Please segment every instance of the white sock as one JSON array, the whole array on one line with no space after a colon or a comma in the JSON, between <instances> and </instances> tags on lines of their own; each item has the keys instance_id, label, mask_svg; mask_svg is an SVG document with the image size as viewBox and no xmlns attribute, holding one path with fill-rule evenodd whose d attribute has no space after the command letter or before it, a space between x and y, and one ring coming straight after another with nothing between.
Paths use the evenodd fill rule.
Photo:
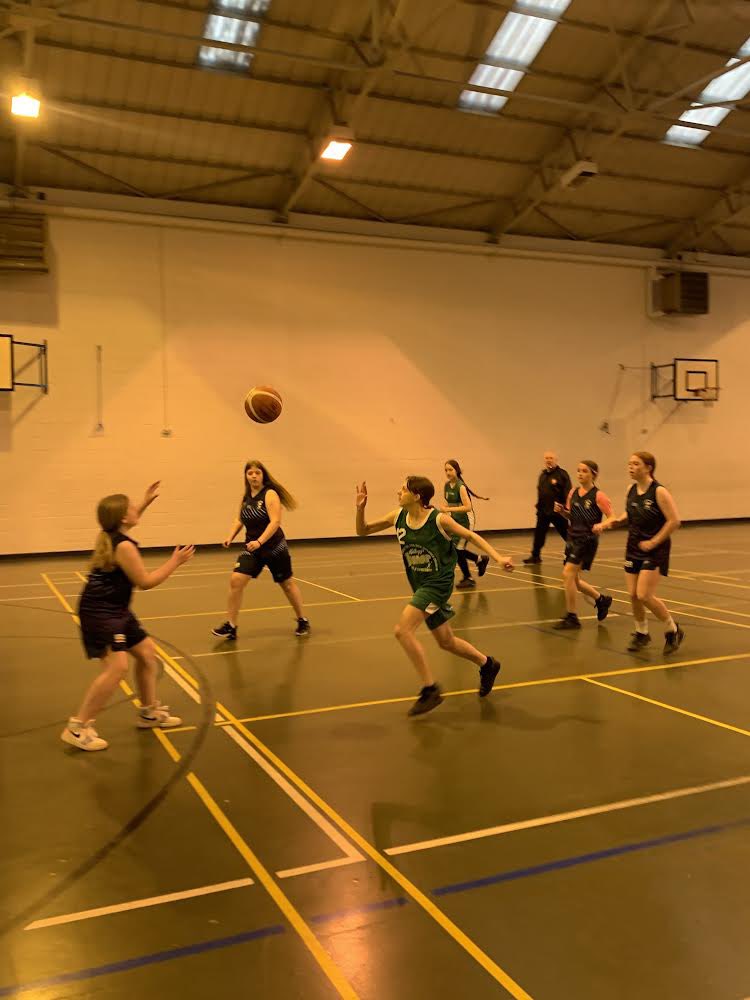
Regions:
<instances>
[{"instance_id":1,"label":"white sock","mask_svg":"<svg viewBox=\"0 0 750 1000\"><path fill-rule=\"evenodd\" d=\"M670 632L677 632L677 627L671 615L670 614L664 623L667 631Z\"/></svg>"},{"instance_id":2,"label":"white sock","mask_svg":"<svg viewBox=\"0 0 750 1000\"><path fill-rule=\"evenodd\" d=\"M645 619L641 621L636 620L635 624L636 628L636 633L644 635L648 635L649 631L647 622Z\"/></svg>"}]
</instances>

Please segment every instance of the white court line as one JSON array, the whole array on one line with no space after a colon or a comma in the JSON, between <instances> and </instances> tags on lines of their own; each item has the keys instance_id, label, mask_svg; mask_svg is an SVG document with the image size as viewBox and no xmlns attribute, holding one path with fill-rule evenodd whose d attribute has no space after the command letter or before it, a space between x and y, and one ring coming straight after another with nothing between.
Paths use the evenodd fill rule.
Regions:
<instances>
[{"instance_id":1,"label":"white court line","mask_svg":"<svg viewBox=\"0 0 750 1000\"><path fill-rule=\"evenodd\" d=\"M306 580L296 575L293 578L300 583L318 588L319 589L347 598L354 602L361 602L361 599L332 588Z\"/></svg>"},{"instance_id":2,"label":"white court line","mask_svg":"<svg viewBox=\"0 0 750 1000\"><path fill-rule=\"evenodd\" d=\"M497 622L482 625L464 626L452 626L452 632L471 632L479 630L499 629L557 623L562 616L558 616L553 618L521 621ZM315 636L313 642L307 643L307 646L313 647L390 639L393 640L393 631L372 635L361 635L332 639L321 639ZM237 648L207 652L194 652L189 654L191 658L200 658L252 652L257 652L257 648ZM597 620L597 615L579 615L581 621ZM622 616L615 612L610 612L608 620ZM185 659L181 656L174 656L173 659L178 660ZM482 593L479 591L473 591L468 593Z\"/></svg>"},{"instance_id":3,"label":"white court line","mask_svg":"<svg viewBox=\"0 0 750 1000\"><path fill-rule=\"evenodd\" d=\"M343 853L346 861L353 861L364 860L364 856L292 785L239 733L229 723L220 728L260 767L319 828Z\"/></svg>"},{"instance_id":4,"label":"white court line","mask_svg":"<svg viewBox=\"0 0 750 1000\"><path fill-rule=\"evenodd\" d=\"M250 878L243 878L237 880L205 886L194 889L135 900L124 903L101 907L34 921L25 927L24 930L35 930L122 912L133 910L225 891L237 888L253 885L254 881Z\"/></svg>"},{"instance_id":5,"label":"white court line","mask_svg":"<svg viewBox=\"0 0 750 1000\"><path fill-rule=\"evenodd\" d=\"M46 586L45 584L33 583L14 583L8 584L0 585L0 587L4 589L8 588L25 587L42 587Z\"/></svg>"},{"instance_id":6,"label":"white court line","mask_svg":"<svg viewBox=\"0 0 750 1000\"><path fill-rule=\"evenodd\" d=\"M535 818L450 836L428 840L386 849L384 853L391 856L404 854L535 828L587 817L680 798L722 789L736 787L750 783L750 775L702 785L678 789L652 795L613 802L597 806Z\"/></svg>"},{"instance_id":7,"label":"white court line","mask_svg":"<svg viewBox=\"0 0 750 1000\"><path fill-rule=\"evenodd\" d=\"M366 860L361 854L359 857L347 857L325 862L316 863L291 869L282 870L276 872L277 877L282 878L287 878L350 865Z\"/></svg>"},{"instance_id":8,"label":"white court line","mask_svg":"<svg viewBox=\"0 0 750 1000\"><path fill-rule=\"evenodd\" d=\"M0 598L0 602L7 603L17 601L34 601L57 600L56 595L33 596L17 595L18 596Z\"/></svg>"},{"instance_id":9,"label":"white court line","mask_svg":"<svg viewBox=\"0 0 750 1000\"><path fill-rule=\"evenodd\" d=\"M239 746L318 827L342 852L347 860L363 860L363 855L292 785L264 757L260 755L245 737L232 728L232 723L218 711L213 721L225 723L220 729ZM185 679L162 660L166 672L196 703L200 704L200 695Z\"/></svg>"}]
</instances>

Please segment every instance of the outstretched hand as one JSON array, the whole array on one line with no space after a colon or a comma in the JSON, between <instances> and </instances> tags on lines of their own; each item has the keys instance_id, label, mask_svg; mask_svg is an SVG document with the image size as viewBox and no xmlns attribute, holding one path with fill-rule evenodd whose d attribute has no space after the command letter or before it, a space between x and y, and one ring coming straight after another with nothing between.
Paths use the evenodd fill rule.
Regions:
<instances>
[{"instance_id":1,"label":"outstretched hand","mask_svg":"<svg viewBox=\"0 0 750 1000\"><path fill-rule=\"evenodd\" d=\"M160 481L156 481L149 485L144 494L144 507L148 506L158 498L160 486Z\"/></svg>"},{"instance_id":2,"label":"outstretched hand","mask_svg":"<svg viewBox=\"0 0 750 1000\"><path fill-rule=\"evenodd\" d=\"M366 482L364 480L361 485L357 485L356 502L357 509L363 510L366 506L368 497Z\"/></svg>"},{"instance_id":3,"label":"outstretched hand","mask_svg":"<svg viewBox=\"0 0 750 1000\"><path fill-rule=\"evenodd\" d=\"M195 553L195 546L191 544L192 545L178 546L176 547L173 553L173 557L176 561L178 566L182 565L191 559Z\"/></svg>"}]
</instances>

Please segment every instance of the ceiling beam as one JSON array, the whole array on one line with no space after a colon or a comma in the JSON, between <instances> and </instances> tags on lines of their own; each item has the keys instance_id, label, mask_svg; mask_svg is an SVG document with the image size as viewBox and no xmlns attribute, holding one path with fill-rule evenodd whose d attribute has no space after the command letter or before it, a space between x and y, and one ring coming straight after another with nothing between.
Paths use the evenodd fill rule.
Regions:
<instances>
[{"instance_id":1,"label":"ceiling beam","mask_svg":"<svg viewBox=\"0 0 750 1000\"><path fill-rule=\"evenodd\" d=\"M672 256L685 249L699 249L701 240L705 235L722 227L736 219L750 208L750 192L743 187L750 182L750 171L736 183L727 186L709 208L681 228L668 245L667 250Z\"/></svg>"},{"instance_id":2,"label":"ceiling beam","mask_svg":"<svg viewBox=\"0 0 750 1000\"><path fill-rule=\"evenodd\" d=\"M564 169L583 156L575 149L572 154L569 148L569 130L548 152L543 159L542 166L534 175L526 186L516 194L511 211L506 208L504 203L500 205L488 233L488 242L496 242L546 200L558 186L559 178ZM673 0L661 0L652 10L644 26L643 33L632 39L627 46L618 53L618 57L595 87L590 97L592 102L602 95L618 76L626 72L629 65L641 49L648 33L669 12ZM607 136L609 141L623 133L632 112L620 113L620 122ZM545 175L549 169L554 173L551 180Z\"/></svg>"},{"instance_id":3,"label":"ceiling beam","mask_svg":"<svg viewBox=\"0 0 750 1000\"><path fill-rule=\"evenodd\" d=\"M66 43L37 40L37 47L49 48L129 62L180 70L192 74L204 74L205 70L192 63L186 63L88 46L77 46ZM417 109L434 109L444 114L465 116L466 112L437 99L415 98L389 93L374 92L370 94L371 100ZM559 120L547 119L536 113L530 118L504 109L503 114L486 118L486 123L491 122L499 129L509 125L533 128L544 126L558 130L563 127ZM256 76L245 77L248 87L261 83L288 89L299 89L322 94L328 93L326 85L307 81L293 80L268 75ZM745 155L741 150L724 148L712 141L711 154L731 156L735 160ZM592 137L611 137L611 130L589 123L585 126L587 134ZM661 140L645 135L640 135L631 129L626 136L632 140L661 145ZM725 135L746 139L747 133L728 130L722 124L721 129ZM467 85L450 81L442 81L455 89L466 89ZM675 122L677 118L663 116L663 122ZM487 88L487 92L498 93L504 92ZM581 105L587 111L591 110L588 105Z\"/></svg>"}]
</instances>

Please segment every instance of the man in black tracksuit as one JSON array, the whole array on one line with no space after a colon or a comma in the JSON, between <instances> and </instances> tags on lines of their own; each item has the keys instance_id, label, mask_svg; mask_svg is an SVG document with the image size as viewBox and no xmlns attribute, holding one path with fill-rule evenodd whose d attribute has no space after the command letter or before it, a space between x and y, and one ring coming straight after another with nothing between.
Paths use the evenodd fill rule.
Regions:
<instances>
[{"instance_id":1,"label":"man in black tracksuit","mask_svg":"<svg viewBox=\"0 0 750 1000\"><path fill-rule=\"evenodd\" d=\"M571 481L568 473L557 465L557 457L554 452L549 451L544 454L545 467L538 478L536 512L537 518L531 555L523 561L527 564L541 564L541 549L543 548L550 522L565 541L567 537L567 520L560 514L555 513L554 506L556 502L565 506L571 489Z\"/></svg>"}]
</instances>

